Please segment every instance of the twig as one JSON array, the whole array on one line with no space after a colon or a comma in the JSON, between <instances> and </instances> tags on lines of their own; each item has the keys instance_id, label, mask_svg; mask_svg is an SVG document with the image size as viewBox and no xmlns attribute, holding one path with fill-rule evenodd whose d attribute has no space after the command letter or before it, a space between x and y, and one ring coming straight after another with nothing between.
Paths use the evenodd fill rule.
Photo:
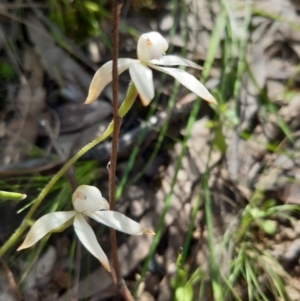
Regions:
<instances>
[{"instance_id":1,"label":"twig","mask_svg":"<svg viewBox=\"0 0 300 301\"><path fill-rule=\"evenodd\" d=\"M113 118L114 126L112 140L112 146L110 163L109 174L109 198L110 210L114 210L115 188L115 176L117 159L118 143L120 129L121 123L121 119L118 113L118 68L117 64L118 56L118 40L119 36L118 33L119 19L122 3L119 3L118 0L112 0L113 20L113 34L112 38L113 52L113 65L112 69L113 79L112 83L113 103ZM117 248L116 233L114 229L110 229L110 237L114 270L116 277L116 281L118 284L121 280L121 276L117 253Z\"/></svg>"}]
</instances>

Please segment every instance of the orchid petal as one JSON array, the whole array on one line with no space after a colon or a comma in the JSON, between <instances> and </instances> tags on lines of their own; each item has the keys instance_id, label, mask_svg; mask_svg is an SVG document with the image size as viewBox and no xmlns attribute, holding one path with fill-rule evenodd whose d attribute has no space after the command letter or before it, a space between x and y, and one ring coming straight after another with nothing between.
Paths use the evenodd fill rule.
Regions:
<instances>
[{"instance_id":1,"label":"orchid petal","mask_svg":"<svg viewBox=\"0 0 300 301\"><path fill-rule=\"evenodd\" d=\"M98 69L94 76L89 88L88 96L84 104L88 104L91 103L96 100L106 85L112 81L112 61L108 62ZM135 61L133 59L125 58L120 58L122 59L118 59L118 73L119 75L126 70L127 70L131 61Z\"/></svg>"},{"instance_id":2,"label":"orchid petal","mask_svg":"<svg viewBox=\"0 0 300 301\"><path fill-rule=\"evenodd\" d=\"M106 211L99 211L94 213L88 214L88 216L101 223L117 230L131 235L154 234L154 232L143 227L142 225L127 217L123 214L115 211L111 211L110 210Z\"/></svg>"},{"instance_id":3,"label":"orchid petal","mask_svg":"<svg viewBox=\"0 0 300 301\"><path fill-rule=\"evenodd\" d=\"M155 59L151 60L151 63L155 65L168 66L178 66L180 65L195 68L199 70L203 70L204 68L193 62L184 58L179 57L174 55L166 55L159 59Z\"/></svg>"},{"instance_id":4,"label":"orchid petal","mask_svg":"<svg viewBox=\"0 0 300 301\"><path fill-rule=\"evenodd\" d=\"M213 104L217 104L217 102L215 99L202 83L198 80L192 75L188 73L183 70L176 68L161 67L150 64L151 68L158 70L172 76L179 82L184 86L194 93L208 102Z\"/></svg>"},{"instance_id":5,"label":"orchid petal","mask_svg":"<svg viewBox=\"0 0 300 301\"><path fill-rule=\"evenodd\" d=\"M106 255L100 246L97 240L96 236L91 227L87 222L83 216L82 214L77 214L74 219L74 228L76 233L78 237L81 242L90 253L98 259L107 271L110 271L110 267L108 259Z\"/></svg>"},{"instance_id":6,"label":"orchid petal","mask_svg":"<svg viewBox=\"0 0 300 301\"><path fill-rule=\"evenodd\" d=\"M28 248L32 246L47 234L53 230L61 226L70 219L75 216L76 212L74 211L68 211L64 212L55 212L49 213L43 216L36 221L31 228L22 244L17 250L18 251Z\"/></svg>"},{"instance_id":7,"label":"orchid petal","mask_svg":"<svg viewBox=\"0 0 300 301\"><path fill-rule=\"evenodd\" d=\"M107 201L103 198L101 193L99 189L97 187L86 185L80 185L75 191L72 197L73 206L76 211L84 213L89 212L91 213L102 209L109 209L109 205Z\"/></svg>"},{"instance_id":8,"label":"orchid petal","mask_svg":"<svg viewBox=\"0 0 300 301\"><path fill-rule=\"evenodd\" d=\"M146 106L150 103L154 96L155 91L154 93L153 77L152 70L140 62L136 61L131 63L129 69L130 75L136 88L138 92L143 105Z\"/></svg>"}]
</instances>

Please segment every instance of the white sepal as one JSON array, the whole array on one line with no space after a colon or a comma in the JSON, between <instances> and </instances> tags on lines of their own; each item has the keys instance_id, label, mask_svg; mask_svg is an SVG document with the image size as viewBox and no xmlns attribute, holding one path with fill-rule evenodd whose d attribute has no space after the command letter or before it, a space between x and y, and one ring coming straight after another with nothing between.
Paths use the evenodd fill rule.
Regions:
<instances>
[{"instance_id":1,"label":"white sepal","mask_svg":"<svg viewBox=\"0 0 300 301\"><path fill-rule=\"evenodd\" d=\"M217 102L215 99L202 83L198 80L192 75L188 73L183 70L176 68L161 67L153 65L151 65L152 68L173 76L174 78L184 86L197 95L208 102L213 104L217 104Z\"/></svg>"},{"instance_id":2,"label":"white sepal","mask_svg":"<svg viewBox=\"0 0 300 301\"><path fill-rule=\"evenodd\" d=\"M143 227L142 226L142 225L127 217L123 214L115 211L111 211L110 210L106 211L99 211L94 213L88 214L88 216L97 221L107 226L115 229L122 232L132 235L153 234L154 234L154 232Z\"/></svg>"},{"instance_id":3,"label":"white sepal","mask_svg":"<svg viewBox=\"0 0 300 301\"><path fill-rule=\"evenodd\" d=\"M110 267L108 259L98 242L95 234L90 226L82 215L83 214L76 214L76 215L74 219L74 228L77 235L79 239L86 249L100 261L104 268L108 271L110 271Z\"/></svg>"},{"instance_id":4,"label":"white sepal","mask_svg":"<svg viewBox=\"0 0 300 301\"><path fill-rule=\"evenodd\" d=\"M109 209L109 205L107 201L103 198L101 193L99 189L97 187L86 185L80 185L75 191L73 194L72 199L74 209L78 212L87 213L87 212L91 213L102 209Z\"/></svg>"},{"instance_id":5,"label":"white sepal","mask_svg":"<svg viewBox=\"0 0 300 301\"><path fill-rule=\"evenodd\" d=\"M36 221L31 228L22 244L17 250L19 251L23 249L28 248L32 246L47 234L52 231L61 226L70 219L75 216L76 212L74 211L67 211L65 212L55 212L49 213L43 216Z\"/></svg>"},{"instance_id":6,"label":"white sepal","mask_svg":"<svg viewBox=\"0 0 300 301\"><path fill-rule=\"evenodd\" d=\"M185 66L194 68L199 70L203 70L204 68L197 64L189 60L173 55L168 55L164 56L159 59L155 59L151 60L151 63L155 65L166 66Z\"/></svg>"},{"instance_id":7,"label":"white sepal","mask_svg":"<svg viewBox=\"0 0 300 301\"><path fill-rule=\"evenodd\" d=\"M87 104L91 103L96 100L106 85L112 81L112 61L109 61L97 70L90 85L88 95L86 101L83 103ZM126 58L120 58L122 59L118 59L118 73L119 75L126 70L127 70L132 59Z\"/></svg>"},{"instance_id":8,"label":"white sepal","mask_svg":"<svg viewBox=\"0 0 300 301\"><path fill-rule=\"evenodd\" d=\"M131 63L129 69L130 75L136 88L138 92L143 105L146 106L149 104L154 97L155 92L154 90L153 77L152 70L151 70L146 66L142 63L138 61L136 61Z\"/></svg>"}]
</instances>

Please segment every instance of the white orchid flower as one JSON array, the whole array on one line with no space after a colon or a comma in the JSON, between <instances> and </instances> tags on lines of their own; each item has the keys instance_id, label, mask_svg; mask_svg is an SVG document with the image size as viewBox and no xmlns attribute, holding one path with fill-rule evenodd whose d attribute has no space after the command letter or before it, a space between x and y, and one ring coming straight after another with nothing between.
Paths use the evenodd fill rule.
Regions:
<instances>
[{"instance_id":1,"label":"white orchid flower","mask_svg":"<svg viewBox=\"0 0 300 301\"><path fill-rule=\"evenodd\" d=\"M61 227L66 227L65 223L74 221L73 222L74 229L79 239L86 249L99 260L106 270L110 271L110 267L108 259L98 242L96 236L91 227L87 222L84 215L89 217L105 225L125 233L133 235L154 234L154 232L143 227L138 223L118 212L109 210L109 204L102 196L101 192L94 186L82 185L77 188L72 197L74 211L56 212L48 213L40 218L34 223L21 246L18 249L18 251L31 247L35 244L47 234Z\"/></svg>"},{"instance_id":2,"label":"white orchid flower","mask_svg":"<svg viewBox=\"0 0 300 301\"><path fill-rule=\"evenodd\" d=\"M216 100L200 81L199 81L192 75L178 68L172 67L181 65L202 70L202 67L189 60L173 55L164 55L168 48L168 43L164 37L158 32L150 32L141 35L138 41L137 48L137 55L138 59L122 58L118 59L118 73L120 74L128 69L132 80L142 101L142 104L146 106L150 103L154 96L153 72L148 67L165 73L172 76L184 86L203 99L213 104L217 104ZM109 61L100 68L95 74L90 86L88 96L84 104L88 104L96 100L106 85L112 81L112 61Z\"/></svg>"}]
</instances>

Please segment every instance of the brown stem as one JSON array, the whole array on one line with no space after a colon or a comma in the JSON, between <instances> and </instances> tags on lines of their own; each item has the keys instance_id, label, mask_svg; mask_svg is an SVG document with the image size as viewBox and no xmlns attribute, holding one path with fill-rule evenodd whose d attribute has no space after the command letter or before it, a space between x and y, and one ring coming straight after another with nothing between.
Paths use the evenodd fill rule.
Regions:
<instances>
[{"instance_id":1,"label":"brown stem","mask_svg":"<svg viewBox=\"0 0 300 301\"><path fill-rule=\"evenodd\" d=\"M118 113L118 67L117 63L118 57L118 40L119 36L118 32L120 13L122 7L123 1L112 0L113 6L113 44L113 64L112 71L113 79L112 83L113 95L113 118L114 126L112 138L112 147L110 163L109 174L109 198L110 210L114 210L115 196L115 178L117 159L118 143L121 124L122 120ZM114 229L110 229L110 238L112 251L113 265L114 266L112 276L114 280L118 286L120 293L124 300L129 301L135 301L127 287L125 282L121 276L120 268L118 259L116 233Z\"/></svg>"},{"instance_id":2,"label":"brown stem","mask_svg":"<svg viewBox=\"0 0 300 301\"><path fill-rule=\"evenodd\" d=\"M118 110L118 67L117 63L118 57L118 37L119 39L118 30L120 13L123 2L124 1L112 0L113 4L113 64L112 71L113 79L112 83L113 95L113 118L114 126L112 138L112 147L110 163L109 174L109 198L110 210L114 210L115 196L115 177L117 161L118 142L119 138L120 129L122 121L121 117L119 115ZM114 229L110 229L110 237L112 252L113 264L114 268L112 270L112 277L115 282L118 286L120 293L124 300L129 301L135 301L127 287L125 282L121 276L120 268L118 259L116 233Z\"/></svg>"},{"instance_id":3,"label":"brown stem","mask_svg":"<svg viewBox=\"0 0 300 301\"><path fill-rule=\"evenodd\" d=\"M125 282L123 278L119 283L118 285L119 287L119 291L124 300L129 301L135 301Z\"/></svg>"},{"instance_id":4,"label":"brown stem","mask_svg":"<svg viewBox=\"0 0 300 301\"><path fill-rule=\"evenodd\" d=\"M110 163L109 174L109 198L110 210L114 210L115 186L115 176L117 159L118 143L121 121L118 112L118 68L117 64L118 56L118 40L119 36L118 34L119 18L122 5L116 0L112 0L113 20L113 34L112 39L113 53L112 57L113 61L112 71L113 79L112 83L113 101L113 116L114 126L112 140L112 147ZM114 229L110 229L110 237L112 252L113 264L116 278L116 282L119 283L121 279L121 275L120 270L117 253L117 246L116 233Z\"/></svg>"},{"instance_id":5,"label":"brown stem","mask_svg":"<svg viewBox=\"0 0 300 301\"><path fill-rule=\"evenodd\" d=\"M112 149L110 163L111 161L109 172L109 196L110 210L114 210L115 185L115 178L116 164L118 144L118 140L121 122L121 119L117 117L114 121L114 127L112 145ZM116 232L114 229L110 228L110 237L113 263L115 274L116 283L119 283L121 279L121 276L119 264L117 252L117 247Z\"/></svg>"}]
</instances>

